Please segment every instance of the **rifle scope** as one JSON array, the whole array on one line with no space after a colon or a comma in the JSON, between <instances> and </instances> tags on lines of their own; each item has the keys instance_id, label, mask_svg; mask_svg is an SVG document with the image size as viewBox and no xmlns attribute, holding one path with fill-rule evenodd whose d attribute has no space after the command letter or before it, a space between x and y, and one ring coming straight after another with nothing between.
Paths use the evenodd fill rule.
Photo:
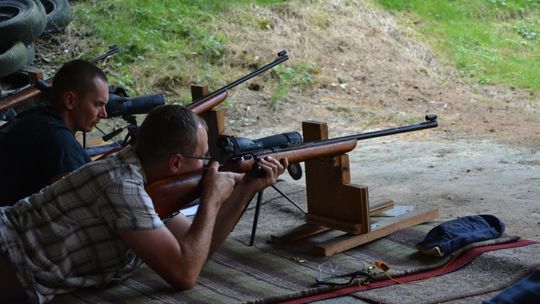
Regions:
<instances>
[{"instance_id":1,"label":"rifle scope","mask_svg":"<svg viewBox=\"0 0 540 304\"><path fill-rule=\"evenodd\" d=\"M288 147L292 145L301 144L303 141L301 134L298 132L289 132L276 135L269 136L254 140L242 137L224 136L219 137L216 144L220 152L222 158L228 158L238 156L254 150L278 148Z\"/></svg>"},{"instance_id":2,"label":"rifle scope","mask_svg":"<svg viewBox=\"0 0 540 304\"><path fill-rule=\"evenodd\" d=\"M135 97L130 98L121 96L114 94L109 94L109 100L106 106L107 118L128 115L141 114L145 114L151 111L152 109L165 103L163 94L154 94Z\"/></svg>"}]
</instances>

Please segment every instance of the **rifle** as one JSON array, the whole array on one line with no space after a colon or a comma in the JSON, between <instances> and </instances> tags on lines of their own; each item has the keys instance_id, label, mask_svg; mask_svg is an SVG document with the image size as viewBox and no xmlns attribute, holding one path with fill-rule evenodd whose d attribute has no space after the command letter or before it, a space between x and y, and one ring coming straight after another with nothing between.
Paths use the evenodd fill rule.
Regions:
<instances>
[{"instance_id":1,"label":"rifle","mask_svg":"<svg viewBox=\"0 0 540 304\"><path fill-rule=\"evenodd\" d=\"M8 109L41 96L43 90L39 89L34 83L34 85L24 88L0 101L0 113ZM110 47L108 51L88 61L94 63L98 62L107 58L118 52L119 51L118 46L114 45ZM48 86L52 85L53 80L54 76L45 80L39 82L39 85L44 85Z\"/></svg>"},{"instance_id":2,"label":"rifle","mask_svg":"<svg viewBox=\"0 0 540 304\"><path fill-rule=\"evenodd\" d=\"M195 113L199 115L203 114L223 102L227 96L229 90L250 79L260 74L289 59L286 49L277 53L277 58L273 61L240 78L207 95L197 99L188 105L186 107ZM121 149L123 145L128 144L126 141L122 146L113 146L113 148L103 154L97 159L102 159L115 152ZM114 131L110 133L118 134L123 130L119 129L120 132ZM107 133L107 139L110 139ZM133 136L131 139L134 140Z\"/></svg>"},{"instance_id":3,"label":"rifle","mask_svg":"<svg viewBox=\"0 0 540 304\"><path fill-rule=\"evenodd\" d=\"M437 127L438 125L436 114L425 115L425 122L393 128L322 140L300 143L296 139L276 147L268 147L243 151L225 156L226 161L222 163L219 170L243 173L256 169L256 159L268 156L278 159L287 158L290 164L297 164L304 161L336 156L352 151L360 140ZM176 176L165 177L146 186L146 191L152 199L156 212L163 218L175 213L199 197L202 189L201 182L204 176L205 168L196 171ZM221 143L235 141L234 137L227 136ZM221 144L222 149L228 144Z\"/></svg>"}]
</instances>

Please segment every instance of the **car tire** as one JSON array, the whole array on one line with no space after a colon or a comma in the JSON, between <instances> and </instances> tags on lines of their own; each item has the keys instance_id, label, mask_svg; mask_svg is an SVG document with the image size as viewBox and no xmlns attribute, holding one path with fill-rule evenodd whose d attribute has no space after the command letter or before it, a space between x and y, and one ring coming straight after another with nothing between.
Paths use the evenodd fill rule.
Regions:
<instances>
[{"instance_id":1,"label":"car tire","mask_svg":"<svg viewBox=\"0 0 540 304\"><path fill-rule=\"evenodd\" d=\"M71 6L68 0L39 0L44 8L47 16L47 25L45 31L49 33L54 33L59 32L67 26L71 22L73 18L73 14Z\"/></svg>"},{"instance_id":2,"label":"car tire","mask_svg":"<svg viewBox=\"0 0 540 304\"><path fill-rule=\"evenodd\" d=\"M26 45L26 50L27 50L26 54L27 54L25 65L29 66L33 64L35 56L35 47L34 43L30 43L29 45Z\"/></svg>"},{"instance_id":3,"label":"car tire","mask_svg":"<svg viewBox=\"0 0 540 304\"><path fill-rule=\"evenodd\" d=\"M0 49L5 49L10 47L16 42L22 42L28 45L41 35L45 29L47 20L43 10L39 8L38 4L31 0L2 0L0 3L0 38Z\"/></svg>"},{"instance_id":4,"label":"car tire","mask_svg":"<svg viewBox=\"0 0 540 304\"><path fill-rule=\"evenodd\" d=\"M6 76L11 74L15 72L23 67L27 65L29 58L29 49L22 41L18 41L9 48L4 52L0 54L0 77ZM33 46L31 49L33 50Z\"/></svg>"}]
</instances>

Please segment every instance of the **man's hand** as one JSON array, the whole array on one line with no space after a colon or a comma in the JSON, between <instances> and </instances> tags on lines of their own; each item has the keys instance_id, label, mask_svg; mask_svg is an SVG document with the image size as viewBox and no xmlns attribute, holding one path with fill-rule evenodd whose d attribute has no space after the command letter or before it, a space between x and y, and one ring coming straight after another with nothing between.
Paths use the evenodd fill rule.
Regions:
<instances>
[{"instance_id":1,"label":"man's hand","mask_svg":"<svg viewBox=\"0 0 540 304\"><path fill-rule=\"evenodd\" d=\"M248 187L250 191L254 193L258 192L273 184L277 182L277 177L284 172L288 165L288 160L285 158L279 161L274 158L266 156L266 157L257 159L256 165L256 169L246 174L242 181L242 185Z\"/></svg>"},{"instance_id":2,"label":"man's hand","mask_svg":"<svg viewBox=\"0 0 540 304\"><path fill-rule=\"evenodd\" d=\"M266 157L258 160L256 164L258 170L246 173L238 184L230 194L226 201L222 204L214 226L220 229L213 229L212 243L208 254L213 254L223 242L229 234L238 220L246 206L253 198L254 194L275 183L279 175L283 173L288 164L287 158L280 161L270 157ZM240 177L243 175L235 175L235 177ZM215 166L214 170L218 169Z\"/></svg>"},{"instance_id":3,"label":"man's hand","mask_svg":"<svg viewBox=\"0 0 540 304\"><path fill-rule=\"evenodd\" d=\"M218 171L219 163L214 161L210 166L205 174L203 182L203 191L201 195L201 201L207 201L213 204L219 205L230 196L236 184L243 178L244 174L237 173L231 172L222 172Z\"/></svg>"}]
</instances>

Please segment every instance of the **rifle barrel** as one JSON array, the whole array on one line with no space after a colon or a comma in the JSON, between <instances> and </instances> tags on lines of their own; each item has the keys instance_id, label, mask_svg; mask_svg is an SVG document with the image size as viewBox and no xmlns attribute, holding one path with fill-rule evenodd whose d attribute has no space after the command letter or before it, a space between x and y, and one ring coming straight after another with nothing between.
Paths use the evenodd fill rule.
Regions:
<instances>
[{"instance_id":1,"label":"rifle barrel","mask_svg":"<svg viewBox=\"0 0 540 304\"><path fill-rule=\"evenodd\" d=\"M268 155L274 156L278 158L284 157L288 157L291 163L307 160L315 158L319 156L326 157L335 152L335 155L343 154L355 148L357 141L372 138L420 130L430 128L438 127L437 117L434 113L425 116L426 121L421 123L414 124L393 128L344 136L293 144L289 146L256 149L235 154L224 155L224 159L236 162L240 161L245 162L246 159ZM320 156L315 151L324 151ZM321 149L321 147L335 147L327 149ZM304 151L299 154L296 151Z\"/></svg>"},{"instance_id":2,"label":"rifle barrel","mask_svg":"<svg viewBox=\"0 0 540 304\"><path fill-rule=\"evenodd\" d=\"M285 50L278 52L278 57L272 62L254 71L249 74L242 77L203 97L199 98L188 106L189 107L194 104L199 103L211 98L224 92L260 74L285 61L289 58L286 51Z\"/></svg>"},{"instance_id":3,"label":"rifle barrel","mask_svg":"<svg viewBox=\"0 0 540 304\"><path fill-rule=\"evenodd\" d=\"M89 61L89 62L94 64L111 56L119 52L119 49L117 45L114 45L109 47L109 51L106 52L90 60Z\"/></svg>"},{"instance_id":4,"label":"rifle barrel","mask_svg":"<svg viewBox=\"0 0 540 304\"><path fill-rule=\"evenodd\" d=\"M337 141L345 141L354 139L357 140L361 140L390 135L408 132L431 128L434 128L438 126L437 118L437 114L429 114L425 116L425 122L386 129L368 132L340 137L333 138L326 140L313 141L312 143L320 142Z\"/></svg>"}]
</instances>

